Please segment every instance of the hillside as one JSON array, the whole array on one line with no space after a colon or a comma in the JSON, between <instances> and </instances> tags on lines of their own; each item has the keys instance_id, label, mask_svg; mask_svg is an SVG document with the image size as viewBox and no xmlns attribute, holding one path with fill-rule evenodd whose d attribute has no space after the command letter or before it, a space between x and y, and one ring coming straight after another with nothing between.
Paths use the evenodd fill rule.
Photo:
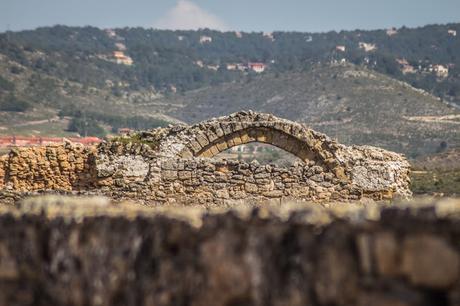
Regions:
<instances>
[{"instance_id":1,"label":"hillside","mask_svg":"<svg viewBox=\"0 0 460 306\"><path fill-rule=\"evenodd\" d=\"M348 31L320 33L283 32L263 33L220 32L208 30L192 31L173 31L136 28L108 29L104 30L92 27L75 27L59 26L40 28L29 31L0 33L0 53L38 73L44 73L62 80L77 82L89 87L104 88L118 94L124 90L152 89L158 92L182 92L207 86L238 80L252 71L248 67L248 62L258 62L265 65L266 71L287 72L307 70L319 63L329 63L345 61L377 71L409 83L417 88L421 88L452 103L459 103L460 97L460 23L443 25L431 25L413 29L407 28L367 31Z\"/></svg>"},{"instance_id":2,"label":"hillside","mask_svg":"<svg viewBox=\"0 0 460 306\"><path fill-rule=\"evenodd\" d=\"M49 75L41 74L16 62L2 60L0 66L1 75L14 85L15 99L28 102L30 106L23 112L4 112L0 119L0 134L45 135L67 136L78 132L92 134L97 133L100 128L114 132L123 127L146 129L172 122L195 122L245 109L267 112L289 119L307 123L316 129L349 144L371 144L406 153L412 157L437 151L442 143L452 146L460 146L460 113L437 98L396 80L362 67L349 64L319 65L303 72L268 73L245 77L240 80L175 94L163 94L141 89L137 91L126 89L121 95L104 88L89 87L77 82L63 81ZM79 129L67 131L71 122L84 122L89 131ZM21 74L11 73L11 67L21 67Z\"/></svg>"},{"instance_id":3,"label":"hillside","mask_svg":"<svg viewBox=\"0 0 460 306\"><path fill-rule=\"evenodd\" d=\"M415 194L430 194L454 196L460 195L460 147L456 148L448 149L439 153L422 157L417 159L412 162L413 169L412 176L412 186L411 188Z\"/></svg>"},{"instance_id":4,"label":"hillside","mask_svg":"<svg viewBox=\"0 0 460 306\"><path fill-rule=\"evenodd\" d=\"M86 85L75 81L71 81L54 76L20 64L20 63L0 54L0 85L3 84L3 88L0 92L0 135L26 135L69 136L81 134L104 136L105 132L99 128L99 124L109 131L111 127L115 131L119 128L128 127L136 129L145 129L165 125L169 122L174 122L176 119L160 115L140 113L137 109L137 104L154 99L158 94L150 90L122 92L115 92L107 88L99 88ZM89 122L89 130L80 129L68 132L69 123L77 123L82 121ZM26 56L31 59L38 55L27 51ZM44 54L38 54L43 58L49 58ZM90 127L96 125L96 129Z\"/></svg>"},{"instance_id":5,"label":"hillside","mask_svg":"<svg viewBox=\"0 0 460 306\"><path fill-rule=\"evenodd\" d=\"M101 136L117 132L119 128L148 129L176 122L194 122L244 109L274 113L279 116L306 123L346 144L372 144L405 153L412 157L435 152L444 147L460 146L460 112L452 107L460 80L458 72L460 65L460 40L452 31L460 30L460 23L411 29L318 33L257 33L219 32L207 30L193 31L164 31L135 28L104 30L89 27L79 28L60 26L20 32L0 34L0 135ZM256 74L247 62L258 62L265 70ZM433 65L449 66L447 75L441 76ZM426 89L421 91L401 80ZM416 70L408 72L409 66Z\"/></svg>"},{"instance_id":6,"label":"hillside","mask_svg":"<svg viewBox=\"0 0 460 306\"><path fill-rule=\"evenodd\" d=\"M164 100L175 106L168 114L176 116L183 121L196 122L212 116L218 116L244 109L273 113L278 116L309 124L315 129L337 138L342 142L349 144L371 144L406 153L412 157L437 151L443 141L448 146L460 146L460 112L430 95L415 89L408 85L367 69L351 65L317 66L308 72L300 73L271 74L255 78L248 82L240 82L228 83L189 92L184 95L177 95Z\"/></svg>"}]
</instances>

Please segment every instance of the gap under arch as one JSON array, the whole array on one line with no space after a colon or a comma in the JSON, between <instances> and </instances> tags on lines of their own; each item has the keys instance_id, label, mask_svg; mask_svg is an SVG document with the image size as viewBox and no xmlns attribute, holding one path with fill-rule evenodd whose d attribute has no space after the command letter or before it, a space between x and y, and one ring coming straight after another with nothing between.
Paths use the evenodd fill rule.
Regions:
<instances>
[{"instance_id":1,"label":"gap under arch","mask_svg":"<svg viewBox=\"0 0 460 306\"><path fill-rule=\"evenodd\" d=\"M270 164L282 167L287 167L299 162L305 162L293 154L267 143L252 142L250 143L238 145L221 152L213 157L214 158L220 160L237 160L241 162L252 163L250 162L256 161L260 164Z\"/></svg>"},{"instance_id":2,"label":"gap under arch","mask_svg":"<svg viewBox=\"0 0 460 306\"><path fill-rule=\"evenodd\" d=\"M296 156L305 162L312 160L319 162L323 159L317 154L303 141L283 131L262 127L250 127L221 137L210 143L197 153L196 152L195 157L200 157L211 158L224 151L239 145L256 142L273 145Z\"/></svg>"}]
</instances>

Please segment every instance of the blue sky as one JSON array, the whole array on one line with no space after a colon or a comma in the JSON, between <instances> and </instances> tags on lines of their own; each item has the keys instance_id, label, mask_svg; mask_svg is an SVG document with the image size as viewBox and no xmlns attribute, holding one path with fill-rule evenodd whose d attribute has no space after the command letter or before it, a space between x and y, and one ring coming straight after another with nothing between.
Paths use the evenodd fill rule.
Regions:
<instances>
[{"instance_id":1,"label":"blue sky","mask_svg":"<svg viewBox=\"0 0 460 306\"><path fill-rule=\"evenodd\" d=\"M75 25L91 25L105 28L114 27L135 26L165 28L191 28L208 27L225 30L262 31L287 30L318 32L333 30L372 29L407 26L413 27L436 23L460 22L460 0L323 0L319 1L307 0L180 0L11 0L0 0L0 31L30 29L40 26L47 26L56 24Z\"/></svg>"}]
</instances>

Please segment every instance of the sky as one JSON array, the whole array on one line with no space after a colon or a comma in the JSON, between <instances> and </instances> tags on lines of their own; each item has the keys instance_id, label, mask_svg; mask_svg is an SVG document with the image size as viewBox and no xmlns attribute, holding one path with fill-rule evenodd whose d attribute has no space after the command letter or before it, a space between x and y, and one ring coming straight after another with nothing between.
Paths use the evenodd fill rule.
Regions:
<instances>
[{"instance_id":1,"label":"sky","mask_svg":"<svg viewBox=\"0 0 460 306\"><path fill-rule=\"evenodd\" d=\"M76 26L92 25L102 28L130 27L139 26L148 28L175 29L187 29L210 28L219 30L256 31L292 31L319 32L361 29L379 29L404 26L414 27L437 23L460 22L460 0L281 0L132 0L0 0L0 31L32 29L41 26L51 26L57 24Z\"/></svg>"}]
</instances>

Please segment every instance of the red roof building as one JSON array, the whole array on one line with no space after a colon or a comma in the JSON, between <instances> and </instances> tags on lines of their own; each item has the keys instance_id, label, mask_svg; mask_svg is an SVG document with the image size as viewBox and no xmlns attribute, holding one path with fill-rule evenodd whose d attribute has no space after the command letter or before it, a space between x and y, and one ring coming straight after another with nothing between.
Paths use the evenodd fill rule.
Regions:
<instances>
[{"instance_id":1,"label":"red roof building","mask_svg":"<svg viewBox=\"0 0 460 306\"><path fill-rule=\"evenodd\" d=\"M266 67L267 66L263 63L248 63L248 68L253 71L257 73L261 73L265 71Z\"/></svg>"},{"instance_id":2,"label":"red roof building","mask_svg":"<svg viewBox=\"0 0 460 306\"><path fill-rule=\"evenodd\" d=\"M55 144L61 144L65 142L65 141L69 141L73 143L77 143L87 145L99 144L102 140L96 137L92 137L76 138L77 137L70 138L48 137L36 137L14 136L6 136L4 137L0 137L0 147L23 146L35 146Z\"/></svg>"}]
</instances>

